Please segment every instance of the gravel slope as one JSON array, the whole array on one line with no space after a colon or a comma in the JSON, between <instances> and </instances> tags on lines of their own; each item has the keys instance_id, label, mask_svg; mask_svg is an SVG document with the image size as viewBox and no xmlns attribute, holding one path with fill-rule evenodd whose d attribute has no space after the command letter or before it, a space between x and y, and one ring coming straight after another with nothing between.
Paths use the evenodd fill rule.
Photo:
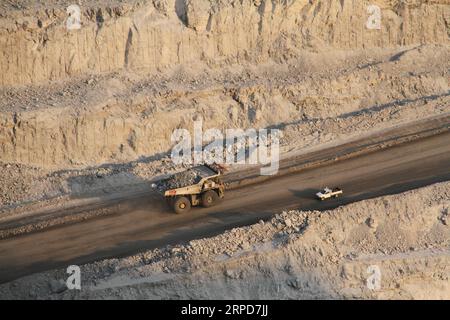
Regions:
<instances>
[{"instance_id":1,"label":"gravel slope","mask_svg":"<svg viewBox=\"0 0 450 320\"><path fill-rule=\"evenodd\" d=\"M136 298L163 299L195 298L204 299L242 298L259 299L371 298L378 299L450 299L450 183L446 182L400 194L362 201L332 210L321 212L306 212L290 211L276 216L269 221L242 228L236 228L216 237L192 241L188 244L149 251L128 258L107 260L82 266L82 291L64 290L65 269L28 276L0 286L0 298L53 299L132 299ZM373 274L374 267L381 272L380 289L370 290L366 282Z\"/></svg>"}]
</instances>

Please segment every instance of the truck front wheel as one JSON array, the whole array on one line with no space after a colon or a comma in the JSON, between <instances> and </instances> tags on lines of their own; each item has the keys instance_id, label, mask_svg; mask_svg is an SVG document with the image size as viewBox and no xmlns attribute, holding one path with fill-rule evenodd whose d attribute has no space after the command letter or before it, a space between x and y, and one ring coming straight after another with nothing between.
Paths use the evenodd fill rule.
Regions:
<instances>
[{"instance_id":1,"label":"truck front wheel","mask_svg":"<svg viewBox=\"0 0 450 320\"><path fill-rule=\"evenodd\" d=\"M184 197L178 197L175 201L173 206L174 210L177 214L181 214L187 212L191 209L191 204L188 198Z\"/></svg>"},{"instance_id":2,"label":"truck front wheel","mask_svg":"<svg viewBox=\"0 0 450 320\"><path fill-rule=\"evenodd\" d=\"M202 205L205 207L210 207L214 205L217 201L219 197L217 193L218 192L212 191L214 190L209 190L202 194Z\"/></svg>"}]
</instances>

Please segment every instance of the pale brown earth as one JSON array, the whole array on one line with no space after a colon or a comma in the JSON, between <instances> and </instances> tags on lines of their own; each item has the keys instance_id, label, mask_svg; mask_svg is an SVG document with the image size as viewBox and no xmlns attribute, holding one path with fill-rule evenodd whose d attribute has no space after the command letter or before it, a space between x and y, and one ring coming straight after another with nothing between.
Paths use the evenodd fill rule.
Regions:
<instances>
[{"instance_id":1,"label":"pale brown earth","mask_svg":"<svg viewBox=\"0 0 450 320\"><path fill-rule=\"evenodd\" d=\"M305 153L346 142L365 135L381 135L388 129L450 114L450 0L361 0L306 0L280 1L258 0L129 0L123 1L9 0L0 2L0 219L27 214L28 208L63 207L71 199L144 191L151 181L189 166L173 164L168 153L172 149L171 134L177 128L193 129L193 121L202 120L204 128L276 128L282 130L281 155ZM448 258L448 248L436 241L445 254L432 252L418 239L410 245L417 251L400 250L379 256L388 273L387 289L377 293L363 291L361 283L364 263L337 257L339 263L327 264L297 242L270 249L270 256L251 255L241 274L251 274L248 293L236 283L238 276L221 276L221 266L189 275L183 285L187 288L199 279L209 284L193 293L188 290L179 297L201 297L207 293L213 296L220 285L229 285L228 297L255 296L256 288L262 297L305 297L448 298L448 268L443 271L441 262ZM407 193L418 208L427 209L430 188L439 193L434 197L448 197L448 188L446 184ZM66 30L67 6L78 3L81 10L81 29ZM366 28L369 3L381 7L382 23L380 31ZM288 273L271 277L272 270L281 268L274 256L293 261L292 268L305 272L297 279ZM163 289L143 291L142 297L177 297L170 279ZM103 297L118 294L122 297L139 297L140 287L135 289L83 294L87 297ZM300 234L312 245L314 232L324 240L323 232L313 227ZM411 214L400 204L400 211L393 214L393 226ZM321 274L340 275L317 280L315 274L317 264ZM387 242L370 247L369 254L376 254ZM352 271L347 279L341 268L344 261ZM291 282L278 292L277 280ZM393 196L386 199L393 207L400 198ZM341 241L329 245L346 252ZM400 274L404 282L396 283L392 274ZM259 262L268 264L266 268L252 270ZM314 286L298 294L295 287L304 288L309 284ZM316 221L328 221L323 214ZM369 256L367 261L376 260L378 256ZM260 279L267 287L259 288ZM33 298L42 296L29 291ZM317 218L320 213L308 213Z\"/></svg>"},{"instance_id":2,"label":"pale brown earth","mask_svg":"<svg viewBox=\"0 0 450 320\"><path fill-rule=\"evenodd\" d=\"M166 153L171 149L170 135L176 127L192 130L193 121L202 119L205 128L252 128L275 127L283 130L283 152L319 146L328 142L335 143L371 130L378 130L449 111L449 17L449 1L370 1L382 9L382 30L367 29L367 1L329 0L280 2L266 1L165 1L83 1L78 3L81 10L81 30L66 30L67 8L73 1L10 1L1 3L0 26L0 162L1 167L0 208L67 195L75 195L80 191L134 185L157 175L183 169L170 163Z\"/></svg>"},{"instance_id":3,"label":"pale brown earth","mask_svg":"<svg viewBox=\"0 0 450 320\"><path fill-rule=\"evenodd\" d=\"M223 130L227 128L274 127L282 130L282 152L301 150L341 141L369 132L449 112L449 52L446 46L423 46L398 55L395 50L388 54L382 52L377 58L369 58L369 53L343 54L338 63L325 55L308 55L308 61L325 61L324 65L311 66L316 71L295 70L285 66L270 65L241 75L235 70L236 78L219 75L212 79L192 75L176 76L166 83L165 94L158 90L162 84L149 80L133 84L128 82L121 76L100 80L86 94L75 90L80 96L71 96L69 104L56 107L45 106L53 95L51 90L36 90L27 94L39 96L44 106L34 106L24 94L28 89L3 90L10 100L0 99L0 103L5 110L0 116L4 121L0 131L4 139L1 145L2 181L0 204L4 206L77 193L84 188L90 189L139 183L148 178L182 168L173 164L167 154L171 147L170 137L173 130L180 127L192 131L194 120L202 119L205 128L216 127ZM124 84L127 88L122 96L111 92L113 103L97 106L94 101L105 99L105 88L110 82ZM31 111L13 112L7 108L19 108L24 101ZM196 78L204 83L202 89L189 89ZM91 98L88 106L81 108L77 101ZM54 92L57 96L60 89L59 84ZM129 89L138 86L138 92ZM64 100L54 99L64 105ZM232 84L220 86L228 81Z\"/></svg>"},{"instance_id":4,"label":"pale brown earth","mask_svg":"<svg viewBox=\"0 0 450 320\"><path fill-rule=\"evenodd\" d=\"M318 51L341 49L383 48L434 43L449 44L449 0L412 0L408 1L394 0L355 1L351 0L321 0L273 1L265 0L219 1L197 0L87 1L20 1L12 0L2 3L0 27L0 71L0 84L4 86L33 83L39 84L48 80L68 79L78 75L117 72L125 69L133 72L156 73L178 66L190 66L203 63L211 67L219 67L249 63L257 64L271 60L282 62L299 56L303 50ZM382 25L379 31L365 27L369 17L367 5L378 5L382 11ZM81 29L76 30L66 29L67 7L72 4L79 4Z\"/></svg>"},{"instance_id":5,"label":"pale brown earth","mask_svg":"<svg viewBox=\"0 0 450 320\"><path fill-rule=\"evenodd\" d=\"M268 221L241 228L236 228L216 237L191 241L185 245L170 246L146 252L127 258L106 260L81 266L82 282L82 291L67 290L64 285L66 277L65 270L56 270L25 277L0 286L0 297L26 299L220 299L292 299L343 298L358 299L362 298L381 299L450 299L450 232L449 228L450 184L445 182L395 195L366 200L323 212L313 211L288 211L276 216ZM370 290L366 280L372 275L367 269L376 265L381 273L380 289Z\"/></svg>"}]
</instances>

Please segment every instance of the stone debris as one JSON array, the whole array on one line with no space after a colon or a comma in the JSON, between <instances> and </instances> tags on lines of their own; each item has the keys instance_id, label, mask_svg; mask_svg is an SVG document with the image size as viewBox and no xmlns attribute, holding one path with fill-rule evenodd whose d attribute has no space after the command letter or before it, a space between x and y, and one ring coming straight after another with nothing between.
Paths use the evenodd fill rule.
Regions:
<instances>
[{"instance_id":1,"label":"stone debris","mask_svg":"<svg viewBox=\"0 0 450 320\"><path fill-rule=\"evenodd\" d=\"M443 209L442 210L442 214L440 218L441 222L445 225L448 226L449 224L449 208L445 208Z\"/></svg>"},{"instance_id":2,"label":"stone debris","mask_svg":"<svg viewBox=\"0 0 450 320\"><path fill-rule=\"evenodd\" d=\"M158 183L160 191L196 184L202 178L186 164L175 164L169 155L173 144L171 136L175 129L192 129L194 120L203 120L203 127L225 129L276 128L280 130L280 151L282 155L344 142L352 138L450 112L450 49L448 39L449 1L423 1L421 5L383 1L382 11L390 16L383 20L383 33L358 27L349 35L349 26L365 24L368 10L358 2L327 0L289 2L180 0L175 7L165 0L141 1L129 0L81 1L83 28L71 33L71 41L84 50L74 50L67 42L65 23L71 0L17 1L0 1L0 44L0 69L9 71L0 73L0 211L2 218L28 213L28 209L50 203L57 206L72 198L93 198L106 195L148 191L152 181L169 176ZM38 274L0 286L0 295L33 298L92 298L133 297L164 298L222 297L235 298L354 298L369 297L392 298L449 298L448 261L444 254L434 261L430 250L447 250L449 241L448 184L441 184L395 196L369 200L325 212L284 212L251 226L233 229L215 237L145 252L132 257L102 261L84 266L85 281L94 287L116 275L156 277L159 285L129 283L125 279L117 289L75 292L65 289L59 273ZM386 278L381 292L368 292L363 278L369 262L382 264ZM249 145L264 147L276 137L270 136L229 143L222 154L256 155ZM39 224L13 229L11 236L56 224L46 220ZM59 222L76 221L73 214ZM109 214L99 209L96 215ZM418 257L411 266L406 262Z\"/></svg>"},{"instance_id":3,"label":"stone debris","mask_svg":"<svg viewBox=\"0 0 450 320\"><path fill-rule=\"evenodd\" d=\"M198 172L192 169L187 169L187 170L173 174L170 178L159 181L157 185L157 189L164 190L175 189L192 185L198 183L202 178L198 173Z\"/></svg>"},{"instance_id":4,"label":"stone debris","mask_svg":"<svg viewBox=\"0 0 450 320\"><path fill-rule=\"evenodd\" d=\"M376 220L373 218L371 217L367 219L367 224L370 228L375 229L377 228L378 224Z\"/></svg>"},{"instance_id":5,"label":"stone debris","mask_svg":"<svg viewBox=\"0 0 450 320\"><path fill-rule=\"evenodd\" d=\"M50 288L51 292L55 294L59 294L67 290L67 286L65 282L62 280L51 280L49 283Z\"/></svg>"},{"instance_id":6,"label":"stone debris","mask_svg":"<svg viewBox=\"0 0 450 320\"><path fill-rule=\"evenodd\" d=\"M230 230L211 238L193 240L188 243L151 250L126 258L104 260L82 266L83 285L86 289L80 291L65 290L61 279L66 279L65 270L58 270L32 275L0 285L0 298L59 299L83 299L136 298L161 299L175 298L286 299L340 298L347 299L394 299L401 298L450 299L450 284L448 280L450 265L448 247L450 236L447 226L441 223L442 214L446 216L450 207L450 183L444 182L404 193L357 202L332 210L322 211L298 211L294 210L282 212L265 222ZM369 265L379 267L383 276L383 285L379 291L367 290L366 285ZM378 222L376 235L368 225Z\"/></svg>"},{"instance_id":7,"label":"stone debris","mask_svg":"<svg viewBox=\"0 0 450 320\"><path fill-rule=\"evenodd\" d=\"M0 136L4 144L0 162L5 165L0 174L3 184L0 190L0 206L16 206L26 202L44 200L60 196L84 193L91 195L95 193L125 190L160 176L187 169L190 165L176 165L170 159L171 133L178 128L192 129L194 119L203 119L203 127L244 129L251 128L277 128L281 130L280 151L284 153L341 141L356 135L450 112L448 65L450 52L447 47L438 45L426 45L409 51L400 57L398 68L392 68L391 58L399 52L389 49L382 49L368 53L348 52L339 57L323 53L302 55L303 63L315 67L295 69L286 64L269 64L263 68L225 69L205 69L201 74L188 68L169 74L132 76L120 73L96 75L94 83L87 84L92 77L74 77L68 82L0 88ZM254 155L246 143L238 139L224 150L236 154ZM379 61L372 71L366 68L354 69L356 64L367 65L371 61ZM187 83L199 81L203 88L193 92ZM42 106L25 111L19 111L25 106L33 106L37 100ZM86 101L87 108L80 108L81 101ZM272 138L263 136L262 145ZM175 187L187 184L174 182ZM50 107L44 104L48 101L55 106ZM161 88L164 79L167 88ZM232 79L235 85L226 85ZM351 92L341 88L353 88ZM193 181L188 176L186 182Z\"/></svg>"}]
</instances>

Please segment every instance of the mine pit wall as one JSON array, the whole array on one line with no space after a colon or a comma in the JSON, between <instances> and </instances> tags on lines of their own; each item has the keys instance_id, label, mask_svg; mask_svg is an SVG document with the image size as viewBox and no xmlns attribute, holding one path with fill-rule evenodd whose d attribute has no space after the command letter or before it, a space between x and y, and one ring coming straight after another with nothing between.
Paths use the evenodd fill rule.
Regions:
<instances>
[{"instance_id":1,"label":"mine pit wall","mask_svg":"<svg viewBox=\"0 0 450 320\"><path fill-rule=\"evenodd\" d=\"M405 2L382 0L365 1L345 0L302 0L292 1L250 0L217 2L204 0L156 0L139 4L113 4L109 7L95 8L81 8L81 30L67 30L65 23L67 15L65 7L5 15L0 21L0 86L10 86L33 83L37 85L49 80L64 79L77 75L118 71L124 69L149 73L155 72L178 65L188 65L200 60L212 66L243 62L263 62L270 58L281 60L294 56L303 48L318 50L329 48L347 49L396 46L431 43L449 43L450 6L448 0L421 1L415 0ZM365 26L369 16L367 9L368 4L377 4L382 10L382 30L370 30Z\"/></svg>"},{"instance_id":2,"label":"mine pit wall","mask_svg":"<svg viewBox=\"0 0 450 320\"><path fill-rule=\"evenodd\" d=\"M141 115L142 105L125 106L120 105L97 106L87 111L79 113L66 109L55 109L47 113L41 111L27 112L8 116L0 115L0 143L1 161L19 163L48 168L77 167L112 162L123 162L137 159L144 154L150 156L170 151L171 140L171 133L177 128L193 129L193 122L196 112L204 112L201 107L197 109L192 107L185 110L163 111L153 113L149 116ZM205 115L205 129L213 126L226 127L230 120L229 110L225 108Z\"/></svg>"},{"instance_id":3,"label":"mine pit wall","mask_svg":"<svg viewBox=\"0 0 450 320\"><path fill-rule=\"evenodd\" d=\"M418 77L411 75L393 75L380 72L373 74L363 70L358 73L352 73L335 78L313 79L269 89L265 84L233 89L221 89L187 92L181 97L175 92L160 96L134 95L132 102L127 103L118 99L110 99L101 104L82 108L68 107L0 114L0 161L18 163L50 168L80 167L112 162L124 162L137 159L142 156L152 156L170 151L172 143L170 139L173 131L178 128L188 129L192 135L194 120L203 120L203 129L216 128L223 130L230 128L265 128L282 124L299 123L305 119L334 120L376 104L390 103L392 99L400 101L404 99L415 100L427 96L442 96L444 100L450 91L450 83L444 76L432 73ZM296 138L297 144L313 134L314 125L303 124Z\"/></svg>"},{"instance_id":4,"label":"mine pit wall","mask_svg":"<svg viewBox=\"0 0 450 320\"><path fill-rule=\"evenodd\" d=\"M395 1L373 1L382 7L383 25L382 30L368 30L364 27L367 17L365 1L334 0L285 2L265 1L244 1L233 4L211 4L207 1L180 1L176 3L155 1L136 7L126 5L97 9L89 8L83 11L81 30L67 31L64 26L65 9L54 9L12 19L12 15L1 19L0 52L0 82L4 87L35 83L44 84L48 80L66 79L76 75L117 71L123 69L148 73L158 72L167 67L203 61L214 67L245 61L257 63L271 58L282 61L306 49L389 47L422 43L449 43L448 30L450 7L447 1L410 2L400 5ZM309 118L326 116L330 117L398 99L410 98L414 99L429 95L449 94L448 78L431 74L431 79L415 77L385 80L380 76L363 82L358 77L338 79L338 93L331 84L306 82L295 87L277 91L242 89L238 92L211 91L180 97L175 94L159 101L154 97L136 97L131 104L112 99L102 104L80 108L76 106L0 114L0 161L20 163L42 167L62 168L101 164L107 162L128 161L170 150L170 134L177 128L192 128L193 121L200 113L206 128L262 127L300 120L305 115ZM372 94L376 87L380 94ZM385 102L382 97L390 97Z\"/></svg>"}]
</instances>

